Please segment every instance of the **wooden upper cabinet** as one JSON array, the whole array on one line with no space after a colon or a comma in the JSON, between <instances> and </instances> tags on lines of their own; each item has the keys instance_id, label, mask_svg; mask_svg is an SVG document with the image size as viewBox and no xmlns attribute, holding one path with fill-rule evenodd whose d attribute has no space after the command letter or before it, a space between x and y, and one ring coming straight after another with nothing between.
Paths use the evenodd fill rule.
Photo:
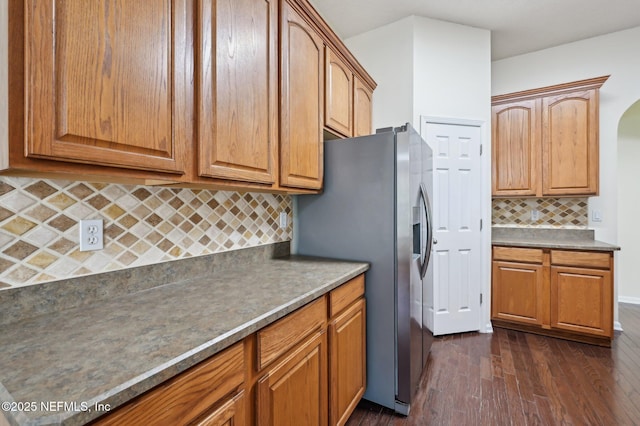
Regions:
<instances>
[{"instance_id":1,"label":"wooden upper cabinet","mask_svg":"<svg viewBox=\"0 0 640 426\"><path fill-rule=\"evenodd\" d=\"M598 128L598 93L596 89L576 92L542 98L542 137L543 195L596 195L598 191L598 163L599 159Z\"/></svg>"},{"instance_id":2,"label":"wooden upper cabinet","mask_svg":"<svg viewBox=\"0 0 640 426\"><path fill-rule=\"evenodd\" d=\"M356 137L370 135L372 132L372 123L373 91L366 87L359 78L355 77L354 80L354 93L353 132L353 136Z\"/></svg>"},{"instance_id":3,"label":"wooden upper cabinet","mask_svg":"<svg viewBox=\"0 0 640 426\"><path fill-rule=\"evenodd\" d=\"M113 166L162 172L183 173L185 168L184 152L188 136L179 117L184 115L185 91L181 85L185 78L188 46L183 45L186 33L185 0L133 1L129 2L70 0L27 0L25 10L25 121L25 153L28 157Z\"/></svg>"},{"instance_id":4,"label":"wooden upper cabinet","mask_svg":"<svg viewBox=\"0 0 640 426\"><path fill-rule=\"evenodd\" d=\"M198 67L199 89L198 112L199 176L272 184L276 177L278 139L277 132L278 85L277 50L277 0L236 0L232 2L217 0L200 0L198 18L200 22Z\"/></svg>"},{"instance_id":5,"label":"wooden upper cabinet","mask_svg":"<svg viewBox=\"0 0 640 426\"><path fill-rule=\"evenodd\" d=\"M323 168L323 118L324 92L324 44L316 29L311 26L291 4L282 0L281 5L281 32L280 36L281 62L280 149L280 182L282 186L315 189L322 188Z\"/></svg>"},{"instance_id":6,"label":"wooden upper cabinet","mask_svg":"<svg viewBox=\"0 0 640 426\"><path fill-rule=\"evenodd\" d=\"M493 195L516 196L535 196L539 191L541 174L539 173L540 149L540 131L538 117L538 100L528 100L492 106L492 175Z\"/></svg>"},{"instance_id":7,"label":"wooden upper cabinet","mask_svg":"<svg viewBox=\"0 0 640 426\"><path fill-rule=\"evenodd\" d=\"M556 196L597 195L599 175L599 146L598 141L599 121L599 89L609 76L591 79L492 97L492 196Z\"/></svg>"},{"instance_id":8,"label":"wooden upper cabinet","mask_svg":"<svg viewBox=\"0 0 640 426\"><path fill-rule=\"evenodd\" d=\"M350 137L353 131L353 75L344 62L327 46L325 52L325 126L345 136Z\"/></svg>"}]
</instances>

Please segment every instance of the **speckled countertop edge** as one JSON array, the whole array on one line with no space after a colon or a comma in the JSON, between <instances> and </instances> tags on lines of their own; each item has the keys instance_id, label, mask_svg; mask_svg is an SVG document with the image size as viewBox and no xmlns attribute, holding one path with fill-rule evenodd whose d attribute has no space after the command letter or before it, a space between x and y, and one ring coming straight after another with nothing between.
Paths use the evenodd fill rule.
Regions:
<instances>
[{"instance_id":1,"label":"speckled countertop edge","mask_svg":"<svg viewBox=\"0 0 640 426\"><path fill-rule=\"evenodd\" d=\"M598 241L594 239L594 229L552 228L536 228L492 226L492 245L497 246L508 246L538 248L561 249L565 249L587 251L599 251L608 252L620 250L620 247L607 243Z\"/></svg>"},{"instance_id":2,"label":"speckled countertop edge","mask_svg":"<svg viewBox=\"0 0 640 426\"><path fill-rule=\"evenodd\" d=\"M115 408L271 323L367 270L369 264L290 256L252 265L217 271L215 276L197 277L121 296L112 300L28 319L11 325L9 331L0 335L0 346L8 356L0 361L0 398L4 401L31 401L52 400L85 402L91 407L96 403L108 404ZM60 424L69 425L83 424L103 414L91 411L40 413L30 416L25 413L15 413L7 418L11 424L28 425ZM77 378L98 376L92 385L101 381L112 381L97 391L82 394L82 383L73 383L74 374ZM172 315L177 315L185 321L176 327ZM105 335L104 339L91 342L91 334ZM167 337L168 330L175 326L177 335ZM123 371L129 363L134 363L128 376ZM105 371L96 371L96 365L105 365ZM224 325L225 317L229 317L229 325ZM19 391L16 383L25 383ZM232 315L226 312L227 308L234 311ZM135 310L149 310L146 314ZM225 298L236 299L236 304Z\"/></svg>"}]
</instances>

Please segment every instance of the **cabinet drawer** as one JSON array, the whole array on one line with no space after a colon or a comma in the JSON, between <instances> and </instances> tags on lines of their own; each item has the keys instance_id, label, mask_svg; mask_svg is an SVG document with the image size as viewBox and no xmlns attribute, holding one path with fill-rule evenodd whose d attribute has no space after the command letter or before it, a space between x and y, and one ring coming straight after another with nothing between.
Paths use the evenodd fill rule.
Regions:
<instances>
[{"instance_id":1,"label":"cabinet drawer","mask_svg":"<svg viewBox=\"0 0 640 426\"><path fill-rule=\"evenodd\" d=\"M223 397L242 385L245 379L244 347L242 341L157 387L114 412L97 421L96 425L144 424L149 425L187 424L203 414Z\"/></svg>"},{"instance_id":2,"label":"cabinet drawer","mask_svg":"<svg viewBox=\"0 0 640 426\"><path fill-rule=\"evenodd\" d=\"M506 247L493 247L493 260L512 261L531 263L543 263L543 250L541 249L522 248Z\"/></svg>"},{"instance_id":3,"label":"cabinet drawer","mask_svg":"<svg viewBox=\"0 0 640 426\"><path fill-rule=\"evenodd\" d=\"M294 346L314 331L323 327L326 321L327 306L326 297L321 298L303 307L261 330L257 332L258 358L258 369L260 370Z\"/></svg>"},{"instance_id":4,"label":"cabinet drawer","mask_svg":"<svg viewBox=\"0 0 640 426\"><path fill-rule=\"evenodd\" d=\"M330 292L330 317L334 316L364 295L365 286L363 273Z\"/></svg>"},{"instance_id":5,"label":"cabinet drawer","mask_svg":"<svg viewBox=\"0 0 640 426\"><path fill-rule=\"evenodd\" d=\"M574 266L581 267L593 268L610 269L610 261L611 253L593 252L561 251L557 250L551 250L551 261L552 265Z\"/></svg>"}]
</instances>

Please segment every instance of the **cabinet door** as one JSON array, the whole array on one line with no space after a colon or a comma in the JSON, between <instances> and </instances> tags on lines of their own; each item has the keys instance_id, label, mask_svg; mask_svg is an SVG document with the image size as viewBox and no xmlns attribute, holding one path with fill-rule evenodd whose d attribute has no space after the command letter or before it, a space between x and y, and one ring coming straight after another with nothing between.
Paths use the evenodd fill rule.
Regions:
<instances>
[{"instance_id":1,"label":"cabinet door","mask_svg":"<svg viewBox=\"0 0 640 426\"><path fill-rule=\"evenodd\" d=\"M551 327L579 333L585 333L600 336L613 337L613 299L612 280L610 271L584 268L576 268L551 266Z\"/></svg>"},{"instance_id":2,"label":"cabinet door","mask_svg":"<svg viewBox=\"0 0 640 426\"><path fill-rule=\"evenodd\" d=\"M497 196L529 196L538 194L540 185L540 123L538 115L538 100L527 100L507 104L493 105L492 110L492 195Z\"/></svg>"},{"instance_id":3,"label":"cabinet door","mask_svg":"<svg viewBox=\"0 0 640 426\"><path fill-rule=\"evenodd\" d=\"M328 408L327 399L327 369L326 346L326 332L322 331L313 335L303 344L269 370L257 383L257 424L272 426L326 425Z\"/></svg>"},{"instance_id":4,"label":"cabinet door","mask_svg":"<svg viewBox=\"0 0 640 426\"><path fill-rule=\"evenodd\" d=\"M323 107L324 103L323 80L323 57L324 46L321 38L317 33L288 2L283 0L281 4L281 88L280 183L284 186L314 189L320 189L322 185L323 169Z\"/></svg>"},{"instance_id":5,"label":"cabinet door","mask_svg":"<svg viewBox=\"0 0 640 426\"><path fill-rule=\"evenodd\" d=\"M352 122L353 92L353 74L339 57L327 46L325 49L325 126L347 137L351 137L353 129Z\"/></svg>"},{"instance_id":6,"label":"cabinet door","mask_svg":"<svg viewBox=\"0 0 640 426\"><path fill-rule=\"evenodd\" d=\"M275 183L277 147L277 0L236 0L232 2L217 0L199 0L199 18L200 22L198 68L200 95L198 99L199 157L199 176L263 183Z\"/></svg>"},{"instance_id":7,"label":"cabinet door","mask_svg":"<svg viewBox=\"0 0 640 426\"><path fill-rule=\"evenodd\" d=\"M26 155L30 157L176 173L184 173L186 145L190 139L186 117L189 53L186 44L186 0L129 1L27 0L25 17L26 31L26 108Z\"/></svg>"},{"instance_id":8,"label":"cabinet door","mask_svg":"<svg viewBox=\"0 0 640 426\"><path fill-rule=\"evenodd\" d=\"M497 261L493 261L492 291L492 318L527 324L542 325L547 315L549 303L548 292L544 290L544 277L542 265Z\"/></svg>"},{"instance_id":9,"label":"cabinet door","mask_svg":"<svg viewBox=\"0 0 640 426\"><path fill-rule=\"evenodd\" d=\"M344 425L360 400L365 391L366 383L366 316L364 299L360 299L343 313L329 323L329 338L330 356L329 360L330 406L330 425Z\"/></svg>"},{"instance_id":10,"label":"cabinet door","mask_svg":"<svg viewBox=\"0 0 640 426\"><path fill-rule=\"evenodd\" d=\"M599 160L598 143L598 96L596 89L542 98L542 149L543 195L596 195L598 191L598 164Z\"/></svg>"},{"instance_id":11,"label":"cabinet door","mask_svg":"<svg viewBox=\"0 0 640 426\"><path fill-rule=\"evenodd\" d=\"M246 419L244 391L230 398L217 409L203 418L194 423L194 426L243 426L247 424Z\"/></svg>"},{"instance_id":12,"label":"cabinet door","mask_svg":"<svg viewBox=\"0 0 640 426\"><path fill-rule=\"evenodd\" d=\"M370 135L372 132L372 99L373 93L355 76L354 81L354 137Z\"/></svg>"}]
</instances>

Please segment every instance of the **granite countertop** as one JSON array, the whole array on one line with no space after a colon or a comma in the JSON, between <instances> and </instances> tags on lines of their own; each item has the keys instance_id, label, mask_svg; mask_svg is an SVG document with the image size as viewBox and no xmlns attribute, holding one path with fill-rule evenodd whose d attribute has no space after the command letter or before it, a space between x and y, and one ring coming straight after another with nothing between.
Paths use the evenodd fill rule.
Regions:
<instances>
[{"instance_id":1,"label":"granite countertop","mask_svg":"<svg viewBox=\"0 0 640 426\"><path fill-rule=\"evenodd\" d=\"M183 277L178 281L86 305L21 320L3 328L0 338L0 400L38 404L36 411L11 412L10 424L83 424L104 413L94 409L96 403L107 404L114 408L302 306L368 269L368 263L289 256L252 264L238 264L234 267L218 267L214 273L191 277ZM75 404L70 411L42 411L40 401L59 401Z\"/></svg>"},{"instance_id":2,"label":"granite countertop","mask_svg":"<svg viewBox=\"0 0 640 426\"><path fill-rule=\"evenodd\" d=\"M581 229L558 229L536 228L520 228L492 227L492 245L497 246L506 246L540 248L563 249L591 251L599 251L608 252L620 250L619 246L595 240L593 230Z\"/></svg>"}]
</instances>

